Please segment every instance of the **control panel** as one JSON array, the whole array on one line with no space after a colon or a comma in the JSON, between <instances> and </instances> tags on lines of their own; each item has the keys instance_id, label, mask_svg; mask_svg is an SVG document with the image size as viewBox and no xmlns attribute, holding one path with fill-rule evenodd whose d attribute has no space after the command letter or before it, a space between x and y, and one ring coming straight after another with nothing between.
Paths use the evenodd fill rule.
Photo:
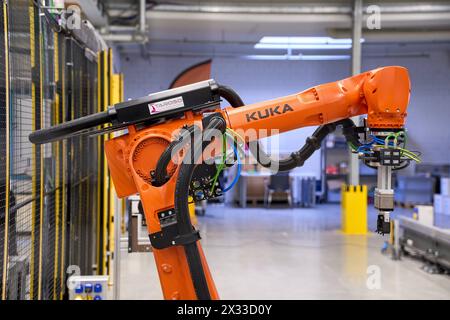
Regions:
<instances>
[{"instance_id":1,"label":"control panel","mask_svg":"<svg viewBox=\"0 0 450 320\"><path fill-rule=\"evenodd\" d=\"M69 300L107 300L107 294L108 276L95 276L71 276L69 280Z\"/></svg>"}]
</instances>

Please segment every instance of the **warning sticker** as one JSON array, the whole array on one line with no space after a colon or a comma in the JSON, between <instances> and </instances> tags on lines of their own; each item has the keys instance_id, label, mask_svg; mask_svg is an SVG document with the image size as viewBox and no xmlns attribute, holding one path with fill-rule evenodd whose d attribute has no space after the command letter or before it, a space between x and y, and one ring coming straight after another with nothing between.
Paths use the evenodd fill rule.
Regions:
<instances>
[{"instance_id":1,"label":"warning sticker","mask_svg":"<svg viewBox=\"0 0 450 320\"><path fill-rule=\"evenodd\" d=\"M148 106L150 113L150 114L154 114L171 110L179 108L184 107L184 104L183 97L181 96L170 99L161 101L160 101L153 103L149 103Z\"/></svg>"}]
</instances>

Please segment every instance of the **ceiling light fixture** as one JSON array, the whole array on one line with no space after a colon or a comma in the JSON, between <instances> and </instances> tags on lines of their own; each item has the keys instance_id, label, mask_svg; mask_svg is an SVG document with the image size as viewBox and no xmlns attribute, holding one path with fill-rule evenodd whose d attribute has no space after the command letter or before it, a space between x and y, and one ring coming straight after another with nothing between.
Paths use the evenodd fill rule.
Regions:
<instances>
[{"instance_id":1,"label":"ceiling light fixture","mask_svg":"<svg viewBox=\"0 0 450 320\"><path fill-rule=\"evenodd\" d=\"M258 43L254 45L254 49L282 49L286 50L299 49L313 50L342 49L350 49L352 46L352 39L346 38L339 38L337 39L329 37L292 37L264 36ZM361 43L363 43L365 39L361 39Z\"/></svg>"},{"instance_id":2,"label":"ceiling light fixture","mask_svg":"<svg viewBox=\"0 0 450 320\"><path fill-rule=\"evenodd\" d=\"M350 55L302 55L304 54L296 55L292 55L286 54L288 55L247 55L243 56L244 59L249 60L275 60L279 61L288 60L293 60L297 61L301 60L306 61L329 61L348 60L351 58Z\"/></svg>"}]
</instances>

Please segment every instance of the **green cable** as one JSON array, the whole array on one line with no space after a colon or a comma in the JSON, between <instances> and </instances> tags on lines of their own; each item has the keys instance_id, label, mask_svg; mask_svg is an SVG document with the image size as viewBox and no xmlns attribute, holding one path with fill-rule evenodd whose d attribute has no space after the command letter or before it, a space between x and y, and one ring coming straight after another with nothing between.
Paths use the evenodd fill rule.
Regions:
<instances>
[{"instance_id":1,"label":"green cable","mask_svg":"<svg viewBox=\"0 0 450 320\"><path fill-rule=\"evenodd\" d=\"M419 163L421 162L421 160L417 155L410 151L405 149L400 148L401 151L404 152L405 156L409 157L409 158L414 160Z\"/></svg>"},{"instance_id":2,"label":"green cable","mask_svg":"<svg viewBox=\"0 0 450 320\"><path fill-rule=\"evenodd\" d=\"M222 161L218 166L217 171L213 179L213 181L211 189L211 193L213 193L216 183L221 172L222 172L226 165L227 151L227 141L226 137L230 138L237 143L237 147L238 151L240 154L244 154L244 152L241 145L236 141L236 137L232 134L234 133L239 137L236 133L232 130L227 129L227 130L223 136L223 146ZM239 153L237 156L239 157Z\"/></svg>"},{"instance_id":3,"label":"green cable","mask_svg":"<svg viewBox=\"0 0 450 320\"><path fill-rule=\"evenodd\" d=\"M389 138L393 137L394 138L394 142L396 145L397 137L395 133L389 133L391 134L387 135L384 141L385 141L385 146L388 146L389 144Z\"/></svg>"},{"instance_id":4,"label":"green cable","mask_svg":"<svg viewBox=\"0 0 450 320\"><path fill-rule=\"evenodd\" d=\"M404 138L403 147L396 147L401 150L401 155L405 154L407 157L419 163L421 162L421 159L415 154L407 149L406 150L407 135L405 131L401 131L395 134L395 139L394 141L396 145L398 141L398 139L401 135Z\"/></svg>"},{"instance_id":5,"label":"green cable","mask_svg":"<svg viewBox=\"0 0 450 320\"><path fill-rule=\"evenodd\" d=\"M213 181L211 189L211 193L213 193L215 188L216 183L221 172L225 166L226 156L226 152L227 148L226 137L224 133L223 135L223 141L222 139L223 144L222 149L223 147L222 157L222 161L218 166L217 171L213 179Z\"/></svg>"},{"instance_id":6,"label":"green cable","mask_svg":"<svg viewBox=\"0 0 450 320\"><path fill-rule=\"evenodd\" d=\"M211 193L213 193L215 188L216 183L221 172L223 171L224 165L223 163L222 163L218 166L217 171L213 179L213 181L211 189Z\"/></svg>"},{"instance_id":7,"label":"green cable","mask_svg":"<svg viewBox=\"0 0 450 320\"><path fill-rule=\"evenodd\" d=\"M389 144L389 138L394 137L394 141L395 147L401 151L401 156L405 155L406 156L411 159L419 163L421 162L421 159L415 154L407 149L406 150L406 145L407 137L406 132L402 131L401 131L397 133L392 133L388 135L385 139L386 142L385 145L386 148L386 144L389 148L388 142ZM397 146L399 136L403 136L404 140L403 144L403 148Z\"/></svg>"},{"instance_id":8,"label":"green cable","mask_svg":"<svg viewBox=\"0 0 450 320\"><path fill-rule=\"evenodd\" d=\"M357 151L357 147L351 142L349 142L347 143L349 147L355 151Z\"/></svg>"}]
</instances>

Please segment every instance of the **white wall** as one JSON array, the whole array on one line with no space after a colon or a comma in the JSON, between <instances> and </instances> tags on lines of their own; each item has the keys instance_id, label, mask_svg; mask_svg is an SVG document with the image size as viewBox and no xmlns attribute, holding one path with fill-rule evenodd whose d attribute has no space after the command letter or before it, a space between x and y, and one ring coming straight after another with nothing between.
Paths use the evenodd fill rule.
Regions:
<instances>
[{"instance_id":1,"label":"white wall","mask_svg":"<svg viewBox=\"0 0 450 320\"><path fill-rule=\"evenodd\" d=\"M139 54L127 55L121 54L121 70L124 74L124 94L126 99L131 98L135 98L147 95L159 91L168 89L169 86L174 78L185 69L205 59L185 58L172 58L152 57L149 59L143 59Z\"/></svg>"},{"instance_id":2,"label":"white wall","mask_svg":"<svg viewBox=\"0 0 450 320\"><path fill-rule=\"evenodd\" d=\"M429 57L401 58L363 58L363 71L386 65L401 65L409 68L412 84L412 93L407 124L411 149L422 150L424 163L450 163L450 59L446 51L431 52ZM252 103L298 92L314 85L341 79L349 75L350 61L256 61L225 58L214 58L212 69L212 77L220 83L232 86L242 97L246 103ZM174 78L184 69L203 60L199 58L175 58L153 57L146 61L137 54L122 56L121 66L125 76L125 98L133 98L166 89ZM294 151L303 145L307 135L311 134L314 128L305 128L281 135L279 148L282 153ZM317 152L301 171L319 175L320 167L319 155Z\"/></svg>"}]
</instances>

